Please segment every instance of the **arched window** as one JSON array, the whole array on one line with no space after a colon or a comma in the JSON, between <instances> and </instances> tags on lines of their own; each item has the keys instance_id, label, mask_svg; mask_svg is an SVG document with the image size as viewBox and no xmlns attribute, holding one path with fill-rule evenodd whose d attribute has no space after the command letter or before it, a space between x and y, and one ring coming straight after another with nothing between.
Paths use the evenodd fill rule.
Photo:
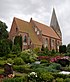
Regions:
<instances>
[{"instance_id":1,"label":"arched window","mask_svg":"<svg viewBox=\"0 0 70 82\"><path fill-rule=\"evenodd\" d=\"M45 49L47 46L48 48L48 39L46 37L44 44Z\"/></svg>"},{"instance_id":2,"label":"arched window","mask_svg":"<svg viewBox=\"0 0 70 82\"><path fill-rule=\"evenodd\" d=\"M54 47L54 39L51 39L51 46Z\"/></svg>"},{"instance_id":3,"label":"arched window","mask_svg":"<svg viewBox=\"0 0 70 82\"><path fill-rule=\"evenodd\" d=\"M35 32L37 32L37 28L35 28Z\"/></svg>"},{"instance_id":4,"label":"arched window","mask_svg":"<svg viewBox=\"0 0 70 82\"><path fill-rule=\"evenodd\" d=\"M27 41L27 36L25 34L23 41L24 42L26 43Z\"/></svg>"},{"instance_id":5,"label":"arched window","mask_svg":"<svg viewBox=\"0 0 70 82\"><path fill-rule=\"evenodd\" d=\"M38 36L40 34L38 30L37 33Z\"/></svg>"},{"instance_id":6,"label":"arched window","mask_svg":"<svg viewBox=\"0 0 70 82\"><path fill-rule=\"evenodd\" d=\"M18 29L16 26L16 31L17 33Z\"/></svg>"}]
</instances>

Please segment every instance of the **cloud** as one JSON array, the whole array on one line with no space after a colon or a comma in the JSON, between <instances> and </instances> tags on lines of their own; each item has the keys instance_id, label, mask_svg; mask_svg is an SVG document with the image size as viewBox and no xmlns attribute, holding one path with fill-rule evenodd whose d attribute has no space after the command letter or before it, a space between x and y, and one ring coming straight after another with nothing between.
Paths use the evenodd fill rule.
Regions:
<instances>
[{"instance_id":1,"label":"cloud","mask_svg":"<svg viewBox=\"0 0 70 82\"><path fill-rule=\"evenodd\" d=\"M6 22L6 23L8 26L9 27L8 30L10 30L14 15L15 16L19 18L24 20L29 21L32 16L33 19L46 24L47 25L51 24L50 23L52 12L53 6L55 9L56 13L59 24L62 32L63 38L63 44L67 44L70 43L70 37L69 39L70 35L70 29L69 31L70 27L69 25L70 23L70 7L69 9L70 5L70 0L0 0L0 19L5 22Z\"/></svg>"}]
</instances>

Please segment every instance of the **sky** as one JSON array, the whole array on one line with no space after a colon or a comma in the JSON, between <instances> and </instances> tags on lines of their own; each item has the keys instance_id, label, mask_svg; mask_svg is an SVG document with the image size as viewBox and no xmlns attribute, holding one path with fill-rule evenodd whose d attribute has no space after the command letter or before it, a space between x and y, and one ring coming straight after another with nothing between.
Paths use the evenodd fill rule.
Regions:
<instances>
[{"instance_id":1,"label":"sky","mask_svg":"<svg viewBox=\"0 0 70 82\"><path fill-rule=\"evenodd\" d=\"M51 17L53 9L54 8L55 10L59 25L60 25L60 27L62 34L62 41L63 45L66 45L70 43L70 0L0 0L0 20L4 22L5 22L8 27L8 29L6 30L10 31L10 30L14 16L15 17L22 19L26 21L30 21L31 16L33 19L34 20L35 20L44 24L48 25L48 26L50 25Z\"/></svg>"}]
</instances>

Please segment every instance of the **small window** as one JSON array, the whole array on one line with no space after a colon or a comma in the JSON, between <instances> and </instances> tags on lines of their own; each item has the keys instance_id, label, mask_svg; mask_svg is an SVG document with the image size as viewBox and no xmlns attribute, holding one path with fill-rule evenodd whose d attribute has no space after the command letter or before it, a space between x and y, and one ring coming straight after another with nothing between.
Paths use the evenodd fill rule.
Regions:
<instances>
[{"instance_id":1,"label":"small window","mask_svg":"<svg viewBox=\"0 0 70 82\"><path fill-rule=\"evenodd\" d=\"M16 28L16 33L18 30L18 28Z\"/></svg>"},{"instance_id":2,"label":"small window","mask_svg":"<svg viewBox=\"0 0 70 82\"><path fill-rule=\"evenodd\" d=\"M51 39L51 46L54 47L54 39Z\"/></svg>"},{"instance_id":3,"label":"small window","mask_svg":"<svg viewBox=\"0 0 70 82\"><path fill-rule=\"evenodd\" d=\"M23 39L23 40L26 44L27 40L27 36L25 35Z\"/></svg>"},{"instance_id":4,"label":"small window","mask_svg":"<svg viewBox=\"0 0 70 82\"><path fill-rule=\"evenodd\" d=\"M45 49L47 46L48 48L48 39L46 37L44 44Z\"/></svg>"},{"instance_id":5,"label":"small window","mask_svg":"<svg viewBox=\"0 0 70 82\"><path fill-rule=\"evenodd\" d=\"M37 31L37 35L39 35L39 31Z\"/></svg>"},{"instance_id":6,"label":"small window","mask_svg":"<svg viewBox=\"0 0 70 82\"><path fill-rule=\"evenodd\" d=\"M37 32L37 28L35 28L35 32Z\"/></svg>"}]
</instances>

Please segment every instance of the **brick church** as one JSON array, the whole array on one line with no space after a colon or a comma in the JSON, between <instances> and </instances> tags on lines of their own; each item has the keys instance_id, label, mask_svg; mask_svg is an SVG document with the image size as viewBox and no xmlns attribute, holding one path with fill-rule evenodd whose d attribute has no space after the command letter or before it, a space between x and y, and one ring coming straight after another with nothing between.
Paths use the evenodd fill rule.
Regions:
<instances>
[{"instance_id":1,"label":"brick church","mask_svg":"<svg viewBox=\"0 0 70 82\"><path fill-rule=\"evenodd\" d=\"M31 18L30 21L30 22L25 21L18 18L14 17L11 28L9 34L9 40L10 38L13 42L14 43L15 36L22 36L22 50L29 49L37 48L37 47L41 48L42 46L43 44L43 46L48 48L50 50L54 49L55 50L59 50L59 47L62 43L62 35L59 24L58 23L57 17L56 16L54 8L53 11L51 19L50 26L48 26L39 22L36 21Z\"/></svg>"}]
</instances>

